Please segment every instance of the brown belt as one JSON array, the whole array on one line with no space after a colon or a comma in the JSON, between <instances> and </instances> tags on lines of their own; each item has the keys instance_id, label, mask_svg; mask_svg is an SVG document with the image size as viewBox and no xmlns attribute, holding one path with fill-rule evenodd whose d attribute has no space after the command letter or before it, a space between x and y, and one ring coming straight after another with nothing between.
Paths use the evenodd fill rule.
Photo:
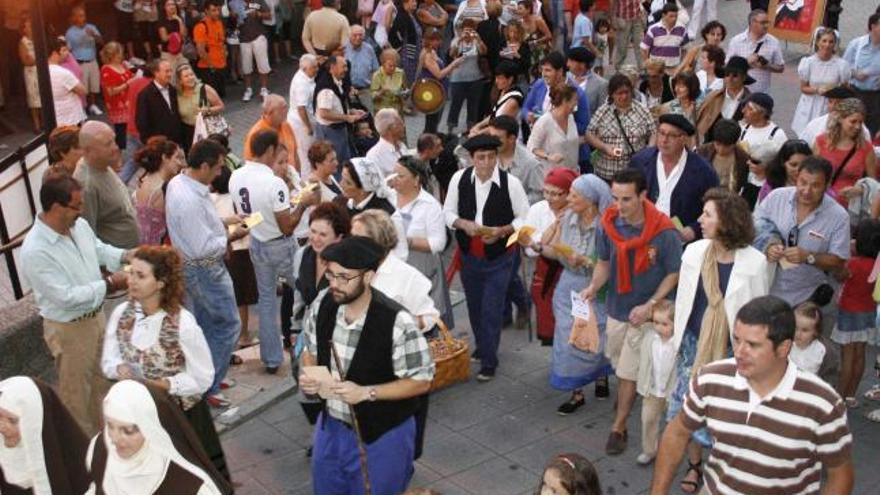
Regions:
<instances>
[{"instance_id":1,"label":"brown belt","mask_svg":"<svg viewBox=\"0 0 880 495\"><path fill-rule=\"evenodd\" d=\"M74 323L82 321L88 319L93 318L103 309L100 307L77 317L70 321L70 323Z\"/></svg>"}]
</instances>

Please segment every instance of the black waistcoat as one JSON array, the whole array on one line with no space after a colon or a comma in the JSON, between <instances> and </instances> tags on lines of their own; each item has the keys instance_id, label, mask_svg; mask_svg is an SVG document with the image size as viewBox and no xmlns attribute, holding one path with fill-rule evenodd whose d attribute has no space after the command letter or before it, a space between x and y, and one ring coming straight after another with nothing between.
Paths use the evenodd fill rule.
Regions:
<instances>
[{"instance_id":1,"label":"black waistcoat","mask_svg":"<svg viewBox=\"0 0 880 495\"><path fill-rule=\"evenodd\" d=\"M514 215L508 187L508 173L499 169L500 187L493 182L486 202L483 209L482 220L482 225L491 227L508 225L512 223ZM473 167L469 167L463 172L458 185L458 214L460 218L473 221L476 216L477 206L475 190L475 179L472 180L474 171ZM485 251L487 259L493 259L503 254L506 250L504 240L500 240L494 243L485 245ZM461 249L465 253L469 252L471 238L462 229L456 229L455 235Z\"/></svg>"}]
</instances>

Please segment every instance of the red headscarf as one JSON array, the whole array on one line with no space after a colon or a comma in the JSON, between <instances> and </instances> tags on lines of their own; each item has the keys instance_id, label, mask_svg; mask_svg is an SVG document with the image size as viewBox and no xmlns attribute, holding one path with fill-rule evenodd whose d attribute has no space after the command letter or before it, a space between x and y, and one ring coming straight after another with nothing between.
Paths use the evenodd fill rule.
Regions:
<instances>
[{"instance_id":1,"label":"red headscarf","mask_svg":"<svg viewBox=\"0 0 880 495\"><path fill-rule=\"evenodd\" d=\"M563 167L557 167L550 170L545 177L544 183L547 184L552 185L568 192L572 183L578 176L578 173L569 168Z\"/></svg>"}]
</instances>

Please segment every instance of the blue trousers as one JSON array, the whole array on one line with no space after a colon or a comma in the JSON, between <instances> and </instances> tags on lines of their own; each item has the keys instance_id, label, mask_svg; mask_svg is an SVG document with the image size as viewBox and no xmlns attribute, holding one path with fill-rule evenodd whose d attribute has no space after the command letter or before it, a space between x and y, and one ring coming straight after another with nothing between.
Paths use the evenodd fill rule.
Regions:
<instances>
[{"instance_id":1,"label":"blue trousers","mask_svg":"<svg viewBox=\"0 0 880 495\"><path fill-rule=\"evenodd\" d=\"M312 461L312 481L314 494L323 495L362 495L364 492L359 460L359 453L355 432L344 423L331 417L324 418L323 412L315 428ZM388 431L372 443L366 445L368 470L372 495L397 495L405 491L414 472L413 459L415 440L415 419L411 417L398 426Z\"/></svg>"},{"instance_id":2,"label":"blue trousers","mask_svg":"<svg viewBox=\"0 0 880 495\"><path fill-rule=\"evenodd\" d=\"M218 393L220 382L225 378L229 365L231 356L239 337L241 326L231 278L224 264L222 261L209 266L196 266L184 265L186 292L185 306L192 312L203 332L211 353L215 371L214 381L206 394L211 395Z\"/></svg>"},{"instance_id":3,"label":"blue trousers","mask_svg":"<svg viewBox=\"0 0 880 495\"><path fill-rule=\"evenodd\" d=\"M503 318L503 322L508 322L512 320L512 309L514 304L520 311L528 311L530 303L530 296L524 285L522 278L520 276L520 268L522 261L520 254L515 254L512 269L511 279L508 285L504 313Z\"/></svg>"},{"instance_id":4,"label":"blue trousers","mask_svg":"<svg viewBox=\"0 0 880 495\"><path fill-rule=\"evenodd\" d=\"M513 271L514 260L518 254L512 250L492 260L476 257L462 253L462 265L460 275L466 298L469 318L477 346L477 356L481 361L481 369L493 371L498 367L497 351L499 344L507 291Z\"/></svg>"},{"instance_id":5,"label":"blue trousers","mask_svg":"<svg viewBox=\"0 0 880 495\"><path fill-rule=\"evenodd\" d=\"M295 237L291 237L262 242L252 237L250 247L250 255L254 268L259 296L258 303L260 347L261 361L268 367L279 367L283 361L283 352L279 322L279 304L277 292L277 283L279 276L284 276L289 284L293 283L295 276L293 269L293 259L297 248Z\"/></svg>"},{"instance_id":6,"label":"blue trousers","mask_svg":"<svg viewBox=\"0 0 880 495\"><path fill-rule=\"evenodd\" d=\"M335 153L336 151L338 161L340 165L339 169L341 170L341 164L351 159L351 149L349 143L349 139L347 127L343 128L336 128L315 123L315 133L316 139L321 139L329 141L333 146Z\"/></svg>"}]
</instances>

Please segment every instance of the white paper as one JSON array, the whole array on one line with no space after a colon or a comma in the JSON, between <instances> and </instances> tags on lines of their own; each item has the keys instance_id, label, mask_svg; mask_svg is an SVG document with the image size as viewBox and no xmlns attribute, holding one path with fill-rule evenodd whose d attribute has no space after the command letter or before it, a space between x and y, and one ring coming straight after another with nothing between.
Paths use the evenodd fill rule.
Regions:
<instances>
[{"instance_id":1,"label":"white paper","mask_svg":"<svg viewBox=\"0 0 880 495\"><path fill-rule=\"evenodd\" d=\"M578 291L571 291L571 298L572 306L571 315L576 318L580 318L586 320L590 319L590 307L589 302L581 298Z\"/></svg>"}]
</instances>

